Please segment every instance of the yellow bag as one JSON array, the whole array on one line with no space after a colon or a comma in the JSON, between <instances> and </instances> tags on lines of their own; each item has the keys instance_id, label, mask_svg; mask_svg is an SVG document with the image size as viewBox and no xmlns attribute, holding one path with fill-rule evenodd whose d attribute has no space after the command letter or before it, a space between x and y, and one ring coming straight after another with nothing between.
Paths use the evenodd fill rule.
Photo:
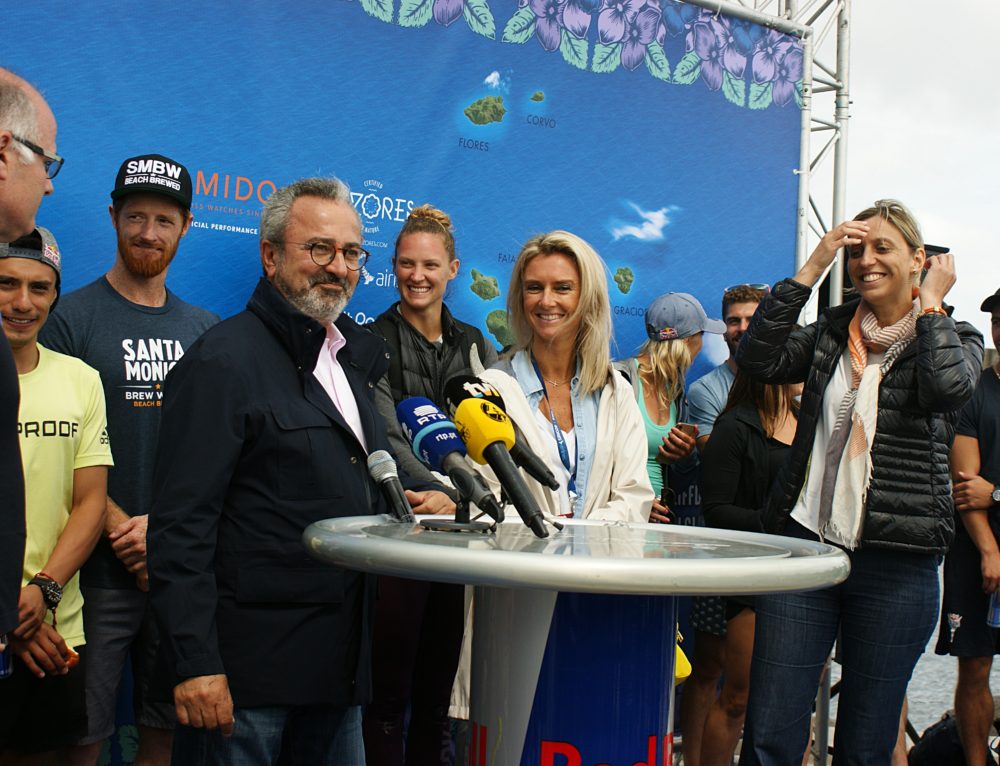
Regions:
<instances>
[{"instance_id":1,"label":"yellow bag","mask_svg":"<svg viewBox=\"0 0 1000 766\"><path fill-rule=\"evenodd\" d=\"M676 636L675 651L674 686L678 685L687 679L693 670L690 662L680 646L683 640L683 637L678 629Z\"/></svg>"}]
</instances>

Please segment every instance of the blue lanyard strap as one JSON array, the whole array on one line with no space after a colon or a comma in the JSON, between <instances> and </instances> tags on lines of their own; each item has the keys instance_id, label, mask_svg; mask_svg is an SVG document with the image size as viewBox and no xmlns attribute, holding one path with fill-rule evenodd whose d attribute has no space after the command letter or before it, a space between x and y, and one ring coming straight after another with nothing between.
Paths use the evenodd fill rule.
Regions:
<instances>
[{"instance_id":1,"label":"blue lanyard strap","mask_svg":"<svg viewBox=\"0 0 1000 766\"><path fill-rule=\"evenodd\" d=\"M548 407L550 419L561 462L570 474L567 488L572 494L576 492L575 480L577 472L577 460L571 465L566 441L556 419L554 411L548 398L544 379L532 354L531 357L532 364L541 385L544 398Z\"/></svg>"}]
</instances>

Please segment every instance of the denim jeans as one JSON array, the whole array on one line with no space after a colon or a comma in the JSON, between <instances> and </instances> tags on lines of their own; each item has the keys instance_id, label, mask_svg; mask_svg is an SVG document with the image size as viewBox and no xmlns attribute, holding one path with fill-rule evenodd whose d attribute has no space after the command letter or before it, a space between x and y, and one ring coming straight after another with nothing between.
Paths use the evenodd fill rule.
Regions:
<instances>
[{"instance_id":1,"label":"denim jeans","mask_svg":"<svg viewBox=\"0 0 1000 766\"><path fill-rule=\"evenodd\" d=\"M238 708L234 710L235 725L232 737L223 737L219 732L178 725L175 732L171 762L177 766L365 766L360 706L340 707L318 705L314 706L280 706L257 708Z\"/></svg>"},{"instance_id":2,"label":"denim jeans","mask_svg":"<svg viewBox=\"0 0 1000 766\"><path fill-rule=\"evenodd\" d=\"M748 708L740 766L798 766L807 747L811 713L823 665L839 632L842 675L833 757L833 765L888 766L896 739L901 706L911 674L935 626L939 600L938 555L863 548L849 553L852 569L846 582L820 591L759 596Z\"/></svg>"}]
</instances>

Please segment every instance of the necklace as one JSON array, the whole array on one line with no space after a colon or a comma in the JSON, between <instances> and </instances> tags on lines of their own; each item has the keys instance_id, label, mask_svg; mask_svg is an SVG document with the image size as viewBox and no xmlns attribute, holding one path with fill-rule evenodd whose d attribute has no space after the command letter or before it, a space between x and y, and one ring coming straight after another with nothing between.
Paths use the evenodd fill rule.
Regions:
<instances>
[{"instance_id":1,"label":"necklace","mask_svg":"<svg viewBox=\"0 0 1000 766\"><path fill-rule=\"evenodd\" d=\"M543 377L543 381L555 387L559 387L569 382L572 378L559 382L554 381Z\"/></svg>"}]
</instances>

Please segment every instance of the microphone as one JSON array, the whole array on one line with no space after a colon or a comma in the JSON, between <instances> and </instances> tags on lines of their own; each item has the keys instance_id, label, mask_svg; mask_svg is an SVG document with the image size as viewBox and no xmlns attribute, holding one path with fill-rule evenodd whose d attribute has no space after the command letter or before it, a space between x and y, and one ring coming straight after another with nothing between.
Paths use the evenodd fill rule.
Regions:
<instances>
[{"instance_id":1,"label":"microphone","mask_svg":"<svg viewBox=\"0 0 1000 766\"><path fill-rule=\"evenodd\" d=\"M463 459L466 453L466 448L454 425L431 400L424 397L410 397L400 402L396 408L396 415L404 433L411 444L414 454L434 471L445 474L449 477L462 498L471 503L498 522L502 522L505 516L503 508L492 493L484 478L468 468Z\"/></svg>"},{"instance_id":2,"label":"microphone","mask_svg":"<svg viewBox=\"0 0 1000 766\"><path fill-rule=\"evenodd\" d=\"M446 384L444 390L445 400L454 418L454 411L462 401L471 398L477 398L489 401L505 413L506 409L504 401L498 390L490 384L470 375L458 375L451 378ZM514 430L514 442L509 452L516 465L526 471L530 476L543 485L556 492L560 487L559 482L543 460L527 446L524 436L516 424L511 420Z\"/></svg>"},{"instance_id":3,"label":"microphone","mask_svg":"<svg viewBox=\"0 0 1000 766\"><path fill-rule=\"evenodd\" d=\"M369 455L367 461L368 468L371 476L380 486L393 515L398 521L411 522L415 521L411 508L399 479L396 464L390 453L384 450L377 450Z\"/></svg>"},{"instance_id":4,"label":"microphone","mask_svg":"<svg viewBox=\"0 0 1000 766\"><path fill-rule=\"evenodd\" d=\"M455 425L467 447L469 456L479 464L489 463L506 494L526 525L541 539L548 536L543 517L536 501L529 491L508 450L514 444L514 431L511 421L503 411L488 401L472 398L459 403L455 413Z\"/></svg>"}]
</instances>

